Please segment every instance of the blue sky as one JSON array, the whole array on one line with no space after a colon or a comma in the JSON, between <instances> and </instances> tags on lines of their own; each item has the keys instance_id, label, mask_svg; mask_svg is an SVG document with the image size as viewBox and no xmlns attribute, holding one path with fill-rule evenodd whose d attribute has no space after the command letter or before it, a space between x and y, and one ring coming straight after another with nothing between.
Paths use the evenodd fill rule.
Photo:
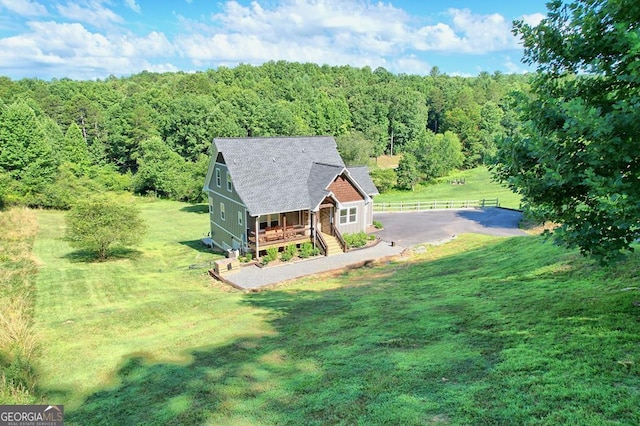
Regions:
<instances>
[{"instance_id":1,"label":"blue sky","mask_svg":"<svg viewBox=\"0 0 640 426\"><path fill-rule=\"evenodd\" d=\"M52 78L93 79L134 74L146 70L155 72L204 70L222 65L232 67L240 63L257 65L272 60L281 60L336 65L383 67L391 72L425 75L435 66L446 74L472 76L482 72L520 73L529 70L521 63L522 49L511 33L511 22L518 18L534 24L545 16L545 0L404 0L382 1L356 0L177 0L72 0L50 1L28 0L0 0L0 75L16 79L34 77L48 80Z\"/></svg>"}]
</instances>

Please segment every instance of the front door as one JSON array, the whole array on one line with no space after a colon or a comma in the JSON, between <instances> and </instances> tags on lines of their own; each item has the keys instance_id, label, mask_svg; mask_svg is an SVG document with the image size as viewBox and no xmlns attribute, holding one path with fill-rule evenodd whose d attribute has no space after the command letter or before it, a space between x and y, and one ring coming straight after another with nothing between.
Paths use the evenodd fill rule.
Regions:
<instances>
[{"instance_id":1,"label":"front door","mask_svg":"<svg viewBox=\"0 0 640 426\"><path fill-rule=\"evenodd\" d=\"M319 231L329 234L331 233L331 220L333 209L333 207L325 207L320 209L319 216L319 220L318 227Z\"/></svg>"}]
</instances>

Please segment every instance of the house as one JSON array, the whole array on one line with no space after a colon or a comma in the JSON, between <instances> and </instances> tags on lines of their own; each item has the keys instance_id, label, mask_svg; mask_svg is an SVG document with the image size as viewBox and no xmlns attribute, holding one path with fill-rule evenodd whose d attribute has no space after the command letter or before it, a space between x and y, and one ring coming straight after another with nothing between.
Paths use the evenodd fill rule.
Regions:
<instances>
[{"instance_id":1,"label":"house","mask_svg":"<svg viewBox=\"0 0 640 426\"><path fill-rule=\"evenodd\" d=\"M213 141L211 159L203 189L208 195L212 244L224 250L236 250L253 253L258 257L269 247L278 247L310 241L326 255L345 250L342 234L365 231L372 225L373 217L372 197L378 194L366 167L347 168L338 153L335 140L331 137L253 137L249 138L217 138Z\"/></svg>"}]
</instances>

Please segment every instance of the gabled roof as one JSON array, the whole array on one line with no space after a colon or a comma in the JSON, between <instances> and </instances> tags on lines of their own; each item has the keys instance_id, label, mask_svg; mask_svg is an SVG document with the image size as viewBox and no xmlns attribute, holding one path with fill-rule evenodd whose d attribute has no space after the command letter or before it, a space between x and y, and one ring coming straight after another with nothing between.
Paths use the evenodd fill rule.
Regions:
<instances>
[{"instance_id":1,"label":"gabled roof","mask_svg":"<svg viewBox=\"0 0 640 426\"><path fill-rule=\"evenodd\" d=\"M214 138L212 164L220 152L232 177L234 187L252 216L315 208L328 193L326 189L333 179L345 170L345 166L337 150L335 140L331 137L260 137L256 138ZM211 164L205 185L210 185L213 168Z\"/></svg>"},{"instance_id":2,"label":"gabled roof","mask_svg":"<svg viewBox=\"0 0 640 426\"><path fill-rule=\"evenodd\" d=\"M354 167L348 167L348 171L354 179L369 196L379 195L379 191L373 182L369 173L369 170L367 166L356 166Z\"/></svg>"},{"instance_id":3,"label":"gabled roof","mask_svg":"<svg viewBox=\"0 0 640 426\"><path fill-rule=\"evenodd\" d=\"M307 184L309 189L309 197L310 203L308 208L312 210L317 210L318 206L330 193L327 189L330 184L346 169L342 166L338 166L320 163L313 163L309 175Z\"/></svg>"}]
</instances>

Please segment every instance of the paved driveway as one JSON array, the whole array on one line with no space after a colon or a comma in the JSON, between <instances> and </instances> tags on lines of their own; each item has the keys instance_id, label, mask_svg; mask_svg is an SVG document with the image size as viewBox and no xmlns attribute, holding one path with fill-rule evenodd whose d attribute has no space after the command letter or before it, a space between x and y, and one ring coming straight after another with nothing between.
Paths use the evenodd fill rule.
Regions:
<instances>
[{"instance_id":1,"label":"paved driveway","mask_svg":"<svg viewBox=\"0 0 640 426\"><path fill-rule=\"evenodd\" d=\"M421 212L386 213L374 213L374 219L383 223L384 229L376 233L385 241L393 242L403 247L412 247L419 244L439 242L464 233L476 233L499 236L507 236L528 235L517 227L522 216L521 212L491 207L493 208L454 210L437 210Z\"/></svg>"}]
</instances>

